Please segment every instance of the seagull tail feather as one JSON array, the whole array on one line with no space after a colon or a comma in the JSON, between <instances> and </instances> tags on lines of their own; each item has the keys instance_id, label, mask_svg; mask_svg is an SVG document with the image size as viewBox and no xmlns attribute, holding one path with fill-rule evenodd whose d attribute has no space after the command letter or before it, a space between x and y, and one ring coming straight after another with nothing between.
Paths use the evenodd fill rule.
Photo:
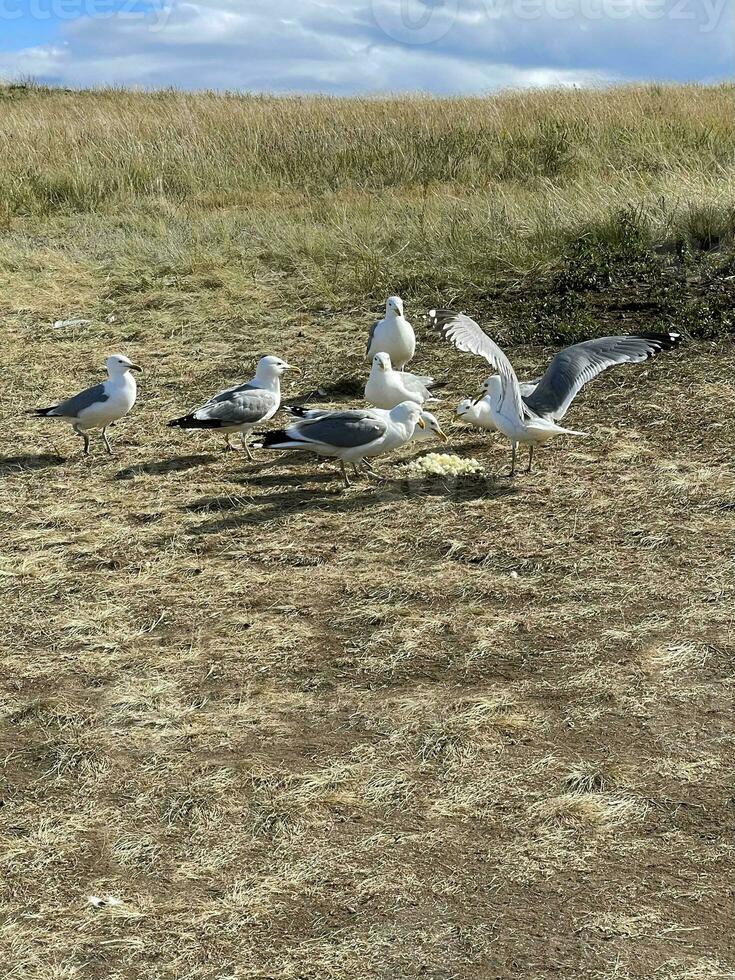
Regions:
<instances>
[{"instance_id":1,"label":"seagull tail feather","mask_svg":"<svg viewBox=\"0 0 735 980\"><path fill-rule=\"evenodd\" d=\"M261 448L291 448L293 441L285 429L279 429L270 431L263 433L255 433L259 438L259 444ZM285 443L289 445L278 445Z\"/></svg>"},{"instance_id":2,"label":"seagull tail feather","mask_svg":"<svg viewBox=\"0 0 735 980\"><path fill-rule=\"evenodd\" d=\"M179 427L185 429L192 429L196 428L207 429L215 429L222 428L224 423L220 420L204 419L198 419L192 415L188 415L183 417L169 421L167 424L168 427Z\"/></svg>"},{"instance_id":3,"label":"seagull tail feather","mask_svg":"<svg viewBox=\"0 0 735 980\"><path fill-rule=\"evenodd\" d=\"M47 417L52 416L54 412L58 406L54 405L47 408L39 408L31 410L28 413L29 415L37 417Z\"/></svg>"}]
</instances>

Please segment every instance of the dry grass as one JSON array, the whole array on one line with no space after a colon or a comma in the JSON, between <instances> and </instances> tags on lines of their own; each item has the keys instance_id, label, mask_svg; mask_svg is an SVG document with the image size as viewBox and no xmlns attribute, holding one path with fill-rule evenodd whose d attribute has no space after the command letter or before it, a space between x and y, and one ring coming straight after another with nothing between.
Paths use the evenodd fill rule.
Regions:
<instances>
[{"instance_id":1,"label":"dry grass","mask_svg":"<svg viewBox=\"0 0 735 980\"><path fill-rule=\"evenodd\" d=\"M539 472L514 484L493 478L453 490L396 479L342 491L330 468L264 454L254 463L222 453L215 439L170 431L162 423L217 386L244 375L259 352L273 349L306 369L303 390L362 374L361 344L372 309L302 307L270 252L249 265L233 244L268 207L258 195L229 216L158 200L147 209L16 214L0 246L12 289L4 293L2 421L7 442L0 467L3 680L0 758L3 906L0 934L8 980L160 980L552 977L723 980L735 971L727 893L732 877L733 476L733 354L728 342L689 341L681 352L595 381L574 408L574 425L594 438L544 449ZM17 411L87 383L111 348L125 349L147 368L136 412L115 429L117 456L83 459L68 429L17 417ZM421 332L417 367L447 372L451 380L442 417L477 381L482 369ZM131 96L56 96L74 131L118 99L122 140ZM479 456L497 473L507 462L505 445L456 426L450 449ZM717 105L718 90L663 95L671 121L677 106ZM530 375L551 352L538 345L513 348L514 362ZM92 325L55 332L51 320L91 313ZM241 103L202 99L201 108L225 120ZM169 106L197 108L197 101L162 95L162 126ZM124 904L94 909L86 898L110 894ZM282 208L291 186L288 176L272 204ZM406 454L381 464L390 478Z\"/></svg>"},{"instance_id":2,"label":"dry grass","mask_svg":"<svg viewBox=\"0 0 735 980\"><path fill-rule=\"evenodd\" d=\"M456 299L488 313L501 311L506 336L526 340L588 334L601 313L572 302L576 289L610 287L633 263L636 272L619 301L620 316L677 319L700 336L732 325L731 263L721 270L716 253L735 237L733 86L630 87L610 92L537 92L483 99L333 100L119 92L61 92L33 89L0 89L0 225L6 231L0 252L0 270L24 269L5 305L45 319L72 305L101 319L123 306L134 314L176 309L182 337L203 317L238 328L255 304L298 327L298 310L317 319L333 312L354 313L396 291L416 306L451 305Z\"/></svg>"}]
</instances>

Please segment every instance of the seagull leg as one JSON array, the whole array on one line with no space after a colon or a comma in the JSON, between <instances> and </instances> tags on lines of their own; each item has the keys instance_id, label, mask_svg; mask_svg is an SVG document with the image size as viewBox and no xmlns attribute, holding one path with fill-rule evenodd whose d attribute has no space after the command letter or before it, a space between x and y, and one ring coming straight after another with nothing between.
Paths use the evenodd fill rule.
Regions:
<instances>
[{"instance_id":1,"label":"seagull leg","mask_svg":"<svg viewBox=\"0 0 735 980\"><path fill-rule=\"evenodd\" d=\"M380 482L389 482L389 478L383 476L376 472L374 468L370 465L371 466L366 467L368 477L373 480ZM364 458L362 461L363 465L367 462Z\"/></svg>"},{"instance_id":2,"label":"seagull leg","mask_svg":"<svg viewBox=\"0 0 735 980\"><path fill-rule=\"evenodd\" d=\"M234 451L234 447L232 445L230 441L230 432L225 433L225 443L226 451Z\"/></svg>"},{"instance_id":3,"label":"seagull leg","mask_svg":"<svg viewBox=\"0 0 735 980\"><path fill-rule=\"evenodd\" d=\"M109 455L112 455L113 453L111 445L107 436L106 429L108 427L102 427L102 435L103 441L105 445L106 450Z\"/></svg>"},{"instance_id":4,"label":"seagull leg","mask_svg":"<svg viewBox=\"0 0 735 980\"><path fill-rule=\"evenodd\" d=\"M78 424L74 424L72 427L76 434L82 437L84 441L84 454L89 456L90 452L89 445L90 447L90 439L87 433L79 428Z\"/></svg>"},{"instance_id":5,"label":"seagull leg","mask_svg":"<svg viewBox=\"0 0 735 980\"><path fill-rule=\"evenodd\" d=\"M350 487L351 484L349 479L345 468L344 461L340 460L340 467L345 487Z\"/></svg>"},{"instance_id":6,"label":"seagull leg","mask_svg":"<svg viewBox=\"0 0 735 980\"><path fill-rule=\"evenodd\" d=\"M241 433L241 441L243 449L246 453L249 460L253 461L254 458L252 454L248 445L248 440L251 433Z\"/></svg>"},{"instance_id":7,"label":"seagull leg","mask_svg":"<svg viewBox=\"0 0 735 980\"><path fill-rule=\"evenodd\" d=\"M509 472L508 476L513 477L515 474L515 469L517 449L517 442L512 442L512 449L511 468Z\"/></svg>"},{"instance_id":8,"label":"seagull leg","mask_svg":"<svg viewBox=\"0 0 735 980\"><path fill-rule=\"evenodd\" d=\"M532 442L529 449L529 459L528 466L526 472L529 473L531 472L534 452L534 444Z\"/></svg>"}]
</instances>

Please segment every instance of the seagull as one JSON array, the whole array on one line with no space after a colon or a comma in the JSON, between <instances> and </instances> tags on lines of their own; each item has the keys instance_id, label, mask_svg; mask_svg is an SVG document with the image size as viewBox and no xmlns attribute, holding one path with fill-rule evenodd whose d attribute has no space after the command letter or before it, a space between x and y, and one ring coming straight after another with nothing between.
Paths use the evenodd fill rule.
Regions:
<instances>
[{"instance_id":1,"label":"seagull","mask_svg":"<svg viewBox=\"0 0 735 980\"><path fill-rule=\"evenodd\" d=\"M107 453L113 454L106 430L109 426L123 417L131 410L136 400L137 386L132 371L142 371L123 354L114 354L106 358L107 380L87 389L52 407L34 410L32 414L47 418L61 418L71 423L73 430L84 439L84 454L89 456L90 444L89 429L100 429Z\"/></svg>"},{"instance_id":2,"label":"seagull","mask_svg":"<svg viewBox=\"0 0 735 980\"><path fill-rule=\"evenodd\" d=\"M410 441L427 441L436 437L444 442L448 442L448 438L442 429L438 419L431 413L427 411L422 411L420 417L425 424L422 428L417 422ZM310 408L303 406L284 406L285 410L295 418L300 419L318 419L331 414L329 409Z\"/></svg>"},{"instance_id":3,"label":"seagull","mask_svg":"<svg viewBox=\"0 0 735 980\"><path fill-rule=\"evenodd\" d=\"M421 417L421 408L415 402L404 401L389 411L378 409L367 409L332 411L294 422L283 429L267 432L262 441L262 447L268 449L309 451L321 456L338 458L345 487L350 485L344 463L358 465L367 459L387 453L400 447L410 441L415 427L424 428L426 424Z\"/></svg>"},{"instance_id":4,"label":"seagull","mask_svg":"<svg viewBox=\"0 0 735 980\"><path fill-rule=\"evenodd\" d=\"M215 429L224 433L227 450L235 449L230 442L230 434L238 431L241 435L241 443L249 459L253 458L248 445L248 440L253 427L272 418L280 408L280 379L287 370L294 370L301 375L300 369L294 367L277 356L269 355L260 359L257 365L255 376L249 381L218 392L199 408L180 418L169 421L168 426L186 429Z\"/></svg>"},{"instance_id":5,"label":"seagull","mask_svg":"<svg viewBox=\"0 0 735 980\"><path fill-rule=\"evenodd\" d=\"M664 350L671 350L681 342L681 334L671 331L667 333L658 333L604 337L586 341L564 348L555 355L543 376L529 382L520 382L520 390L525 404L542 417L559 421L566 415L573 401L584 385L610 367L625 363L640 363ZM483 390L488 391L489 377L483 384Z\"/></svg>"},{"instance_id":6,"label":"seagull","mask_svg":"<svg viewBox=\"0 0 735 980\"><path fill-rule=\"evenodd\" d=\"M383 352L388 354L399 370L402 370L415 354L416 340L413 328L403 315L403 300L397 296L390 296L386 301L384 318L375 321L370 330L365 355L366 359L371 359L377 353Z\"/></svg>"},{"instance_id":7,"label":"seagull","mask_svg":"<svg viewBox=\"0 0 735 980\"><path fill-rule=\"evenodd\" d=\"M529 444L529 462L526 472L531 472L534 447L558 435L586 436L586 433L564 428L552 421L536 415L528 410L524 412L522 422L514 419L509 411L503 416L500 409L503 399L502 387L492 385L485 396L476 400L466 399L457 406L457 414L465 420L480 428L492 431L500 431L512 442L512 454L510 476L515 475L517 444Z\"/></svg>"},{"instance_id":8,"label":"seagull","mask_svg":"<svg viewBox=\"0 0 735 980\"><path fill-rule=\"evenodd\" d=\"M422 411L420 418L424 423L424 427L420 427L417 423L412 436L411 441L418 442L430 440L435 437L446 444L449 441L447 436L442 429L438 420L432 413L426 411Z\"/></svg>"},{"instance_id":9,"label":"seagull","mask_svg":"<svg viewBox=\"0 0 735 980\"><path fill-rule=\"evenodd\" d=\"M393 370L390 354L380 352L373 355L371 371L364 390L365 400L379 408L388 410L405 400L414 401L422 407L427 401L438 401L429 388L436 383L433 377L416 375L409 372Z\"/></svg>"},{"instance_id":10,"label":"seagull","mask_svg":"<svg viewBox=\"0 0 735 980\"><path fill-rule=\"evenodd\" d=\"M617 364L641 362L663 350L670 349L679 344L680 336L677 332L632 336L605 337L570 346L556 354L542 378L521 386L507 357L475 321L465 314L444 310L431 310L428 315L429 325L438 330L460 350L484 357L497 373L490 376L484 384L485 394L475 422L485 428L496 428L512 442L511 476L515 471L515 459L518 442L530 445L528 473L531 468L534 445L560 434L585 435L573 430L567 430L555 424L565 416L573 400L585 384L608 368ZM468 418L468 408L461 402L463 417Z\"/></svg>"}]
</instances>

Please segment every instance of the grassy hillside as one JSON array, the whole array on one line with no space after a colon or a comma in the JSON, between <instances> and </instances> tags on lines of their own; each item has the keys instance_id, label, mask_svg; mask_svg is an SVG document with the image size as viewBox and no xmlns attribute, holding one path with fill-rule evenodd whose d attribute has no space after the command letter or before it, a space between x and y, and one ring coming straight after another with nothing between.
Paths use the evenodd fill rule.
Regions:
<instances>
[{"instance_id":1,"label":"grassy hillside","mask_svg":"<svg viewBox=\"0 0 735 980\"><path fill-rule=\"evenodd\" d=\"M100 315L122 304L136 315L209 320L261 311L336 315L371 309L391 290L403 294L410 308L457 301L467 309L500 314L506 335L521 339L585 335L606 322L673 321L703 336L732 326L731 245L735 231L735 123L732 87L655 87L599 91L541 92L488 99L359 101L53 91L19 88L0 92L0 220L5 231L0 260L14 287L1 299L8 313L21 306L43 321L69 306ZM72 266L75 282L61 284L57 273Z\"/></svg>"},{"instance_id":2,"label":"grassy hillside","mask_svg":"<svg viewBox=\"0 0 735 980\"><path fill-rule=\"evenodd\" d=\"M732 211L733 87L550 93L459 101L339 102L5 89L0 100L0 432L0 961L9 980L731 980L735 973L731 935L735 496ZM284 388L288 400L326 387L334 405L355 404L363 383L366 328L390 291L401 292L419 334L415 368L447 377L438 414L450 437L449 451L479 458L486 474L465 483L408 480L402 467L415 447L376 463L384 482L362 479L346 491L331 465L262 451L252 464L208 433L186 434L165 425L214 391L248 375L259 353L281 353L306 374ZM523 377L536 377L554 351L550 339L675 323L695 336L651 362L608 372L584 390L567 419L590 436L542 447L533 474L507 480L508 445L453 421L453 406L485 376L483 365L421 329L421 309L451 301L490 320ZM138 404L110 433L117 455L84 457L68 426L24 415L98 379L104 356L118 349L143 365ZM70 316L92 321L56 329L51 323ZM88 899L110 895L121 903L95 908Z\"/></svg>"}]
</instances>

